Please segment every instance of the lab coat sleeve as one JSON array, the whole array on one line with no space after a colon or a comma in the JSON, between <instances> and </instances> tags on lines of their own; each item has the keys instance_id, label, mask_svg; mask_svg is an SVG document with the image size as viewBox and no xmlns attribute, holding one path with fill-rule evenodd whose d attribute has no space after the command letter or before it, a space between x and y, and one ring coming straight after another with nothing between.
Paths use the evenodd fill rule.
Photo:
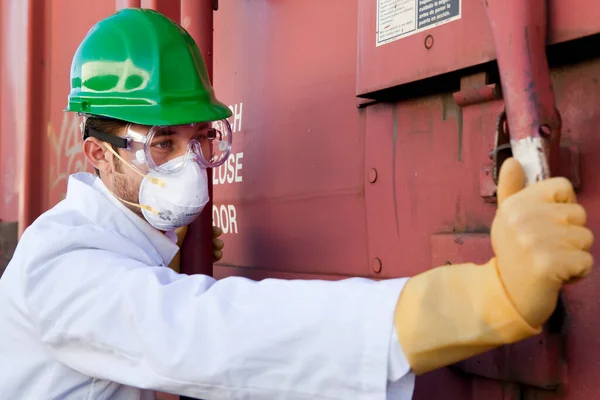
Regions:
<instances>
[{"instance_id":1,"label":"lab coat sleeve","mask_svg":"<svg viewBox=\"0 0 600 400\"><path fill-rule=\"evenodd\" d=\"M415 383L415 376L412 372L398 339L396 328L394 326L392 330L392 338L390 342L388 372L388 378L389 382L387 392L387 400L397 400L412 399Z\"/></svg>"},{"instance_id":2,"label":"lab coat sleeve","mask_svg":"<svg viewBox=\"0 0 600 400\"><path fill-rule=\"evenodd\" d=\"M393 314L397 299L407 279L400 279L377 282L360 278L353 278L335 282L269 279L257 282L236 276L217 281L207 276L178 274L166 267L151 267L127 257L103 250L75 249L26 266L23 276L23 292L30 316L42 339L57 360L86 375L130 386L213 400L250 398L259 400L281 398L294 400L335 399L374 400L387 398L390 343L393 339ZM400 400L407 400L411 397L389 397Z\"/></svg>"}]
</instances>

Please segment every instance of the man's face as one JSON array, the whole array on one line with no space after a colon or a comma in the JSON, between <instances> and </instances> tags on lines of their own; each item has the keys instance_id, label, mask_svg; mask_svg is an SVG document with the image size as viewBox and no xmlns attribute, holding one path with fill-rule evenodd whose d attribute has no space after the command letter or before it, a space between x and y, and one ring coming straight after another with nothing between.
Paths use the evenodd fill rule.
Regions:
<instances>
[{"instance_id":1,"label":"man's face","mask_svg":"<svg viewBox=\"0 0 600 400\"><path fill-rule=\"evenodd\" d=\"M209 124L184 125L155 129L148 145L149 153L146 157L151 157L156 165L161 165L186 154L190 141L206 135ZM109 174L101 174L104 182L116 196L130 203L139 204L139 190L144 177L129 166L133 166L141 173L146 174L151 172L147 165L142 166L136 163L136 154L132 151L118 149L118 153L129 165L107 151L111 155ZM129 129L146 137L149 133L152 127L140 125L131 125ZM125 203L126 206L138 215L143 216L140 208ZM126 136L128 132L124 129L117 135Z\"/></svg>"}]
</instances>

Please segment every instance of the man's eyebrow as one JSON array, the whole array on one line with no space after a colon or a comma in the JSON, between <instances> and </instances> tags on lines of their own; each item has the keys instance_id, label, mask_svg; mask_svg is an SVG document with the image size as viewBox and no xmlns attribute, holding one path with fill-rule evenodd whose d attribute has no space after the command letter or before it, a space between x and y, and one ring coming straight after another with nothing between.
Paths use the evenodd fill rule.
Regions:
<instances>
[{"instance_id":1,"label":"man's eyebrow","mask_svg":"<svg viewBox=\"0 0 600 400\"><path fill-rule=\"evenodd\" d=\"M170 136L176 134L176 132L169 128L164 128L166 129L161 129L155 136L161 137L164 136Z\"/></svg>"},{"instance_id":2,"label":"man's eyebrow","mask_svg":"<svg viewBox=\"0 0 600 400\"><path fill-rule=\"evenodd\" d=\"M155 136L161 137L164 136L169 136L173 135L177 133L170 127L165 127L159 131ZM198 123L196 127L195 127L197 132L203 130L204 130L210 127L210 123L208 122L204 122L202 123Z\"/></svg>"}]
</instances>

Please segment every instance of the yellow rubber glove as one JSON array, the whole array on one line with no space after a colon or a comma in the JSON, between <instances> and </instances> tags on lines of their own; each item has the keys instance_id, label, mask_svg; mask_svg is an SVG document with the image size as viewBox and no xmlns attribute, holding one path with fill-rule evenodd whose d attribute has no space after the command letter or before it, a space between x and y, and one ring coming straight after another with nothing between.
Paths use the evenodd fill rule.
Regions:
<instances>
[{"instance_id":1,"label":"yellow rubber glove","mask_svg":"<svg viewBox=\"0 0 600 400\"><path fill-rule=\"evenodd\" d=\"M219 261L223 255L224 242L220 239L217 238L223 233L222 229L216 226L213 226L212 231L212 246L213 262ZM175 230L177 237L177 245L181 247L187 233L188 227L184 226ZM181 250L177 252L177 253L169 265L169 269L170 268L177 272L180 272Z\"/></svg>"},{"instance_id":2,"label":"yellow rubber glove","mask_svg":"<svg viewBox=\"0 0 600 400\"><path fill-rule=\"evenodd\" d=\"M502 165L498 187L498 209L490 231L495 257L485 265L465 264L439 267L413 277L407 283L397 303L394 321L401 346L413 371L420 374L448 365L505 344L513 343L539 333L542 325L550 316L556 305L561 285L585 277L592 267L593 259L589 251L593 241L593 234L585 227L586 213L576 200L572 185L565 178L554 178L540 182L523 189L525 180L523 170L517 160L509 159Z\"/></svg>"},{"instance_id":3,"label":"yellow rubber glove","mask_svg":"<svg viewBox=\"0 0 600 400\"><path fill-rule=\"evenodd\" d=\"M217 262L218 261L222 258L223 254L224 243L223 240L217 238L223 233L222 229L216 226L213 226L213 262Z\"/></svg>"}]
</instances>

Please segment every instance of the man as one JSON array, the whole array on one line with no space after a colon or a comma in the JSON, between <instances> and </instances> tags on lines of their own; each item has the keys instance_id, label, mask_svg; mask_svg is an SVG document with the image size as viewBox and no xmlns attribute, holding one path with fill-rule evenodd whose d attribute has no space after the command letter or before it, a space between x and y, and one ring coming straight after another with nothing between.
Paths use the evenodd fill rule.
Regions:
<instances>
[{"instance_id":1,"label":"man","mask_svg":"<svg viewBox=\"0 0 600 400\"><path fill-rule=\"evenodd\" d=\"M523 189L523 170L514 159L504 162L498 188L499 205L491 233L495 257L484 265L465 264L436 268L414 277L377 282L356 278L337 282L268 280L257 282L235 277L215 281L208 276L179 274L166 267L178 249L172 231L193 221L208 201L206 169L224 163L231 149L230 110L214 97L200 53L190 36L179 26L154 11L126 9L98 23L86 36L73 58L68 111L82 114L83 151L99 175L80 173L70 177L66 199L38 219L25 231L0 283L0 380L0 393L9 399L152 399L154 390L205 399L411 399L415 375L439 368L503 344L535 335L553 311L562 284L588 275L593 261L589 251L594 237L585 226L585 210L577 204L571 185L565 179L551 179Z\"/></svg>"}]
</instances>

